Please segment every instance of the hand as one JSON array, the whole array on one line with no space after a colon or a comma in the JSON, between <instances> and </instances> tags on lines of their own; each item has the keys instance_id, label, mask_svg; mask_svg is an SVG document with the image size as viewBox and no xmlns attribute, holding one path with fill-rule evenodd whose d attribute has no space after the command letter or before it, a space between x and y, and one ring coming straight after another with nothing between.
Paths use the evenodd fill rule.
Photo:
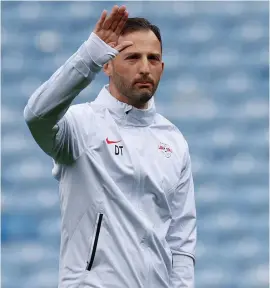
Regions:
<instances>
[{"instance_id":1,"label":"hand","mask_svg":"<svg viewBox=\"0 0 270 288\"><path fill-rule=\"evenodd\" d=\"M124 41L120 44L118 44L118 40L122 30L128 18L128 13L125 6L118 7L116 4L112 9L112 10L111 14L107 17L107 12L105 9L102 13L101 16L96 25L93 31L97 36L107 44L120 52L126 48L134 44L130 41Z\"/></svg>"}]
</instances>

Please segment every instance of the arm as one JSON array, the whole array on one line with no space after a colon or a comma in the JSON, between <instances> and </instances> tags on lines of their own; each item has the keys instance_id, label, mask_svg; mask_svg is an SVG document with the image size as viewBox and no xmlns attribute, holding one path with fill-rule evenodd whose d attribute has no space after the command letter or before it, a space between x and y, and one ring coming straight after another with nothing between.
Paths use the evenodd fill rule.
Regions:
<instances>
[{"instance_id":1,"label":"arm","mask_svg":"<svg viewBox=\"0 0 270 288\"><path fill-rule=\"evenodd\" d=\"M84 149L84 141L83 136L76 132L67 114L70 106L75 97L86 87L93 81L96 75L101 69L103 65L112 59L122 50L131 45L129 42L114 46L124 25L128 17L125 7L119 8L115 6L110 16L106 19L106 11L102 13L101 17L97 23L94 31L89 38L68 61L53 74L50 79L37 89L30 98L24 110L24 118L35 140L44 152L55 159L56 161L70 163L76 159ZM110 27L114 24L114 30ZM122 19L118 17L122 15ZM115 49L111 47L115 46Z\"/></svg>"},{"instance_id":2,"label":"arm","mask_svg":"<svg viewBox=\"0 0 270 288\"><path fill-rule=\"evenodd\" d=\"M179 182L176 188L174 197L172 203L172 221L166 237L171 249L173 261L173 265L171 277L171 288L194 288L194 274L195 250L197 234L196 221L196 212L194 194L194 189L190 157L187 144L186 142L186 150L184 164Z\"/></svg>"}]
</instances>

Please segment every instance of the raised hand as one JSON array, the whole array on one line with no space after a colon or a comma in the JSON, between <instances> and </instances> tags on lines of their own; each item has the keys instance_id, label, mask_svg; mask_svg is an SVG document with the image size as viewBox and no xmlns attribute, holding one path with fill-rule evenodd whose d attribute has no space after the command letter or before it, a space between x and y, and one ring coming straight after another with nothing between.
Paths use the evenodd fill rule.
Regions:
<instances>
[{"instance_id":1,"label":"raised hand","mask_svg":"<svg viewBox=\"0 0 270 288\"><path fill-rule=\"evenodd\" d=\"M128 13L125 6L118 7L116 4L112 9L111 13L108 17L107 15L107 11L105 9L102 13L100 18L96 24L96 25L93 31L96 35L106 43L115 49L119 51L119 52L132 45L134 43L130 41L123 41L120 45L118 42L119 37L124 26L128 18Z\"/></svg>"}]
</instances>

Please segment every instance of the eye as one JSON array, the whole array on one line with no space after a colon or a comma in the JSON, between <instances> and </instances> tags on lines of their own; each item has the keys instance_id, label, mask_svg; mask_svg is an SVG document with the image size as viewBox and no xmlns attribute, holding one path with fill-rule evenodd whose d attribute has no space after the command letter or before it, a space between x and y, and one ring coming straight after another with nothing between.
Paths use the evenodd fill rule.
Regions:
<instances>
[{"instance_id":1,"label":"eye","mask_svg":"<svg viewBox=\"0 0 270 288\"><path fill-rule=\"evenodd\" d=\"M139 59L139 56L137 55L131 55L129 56L125 59L131 60L135 59Z\"/></svg>"},{"instance_id":2,"label":"eye","mask_svg":"<svg viewBox=\"0 0 270 288\"><path fill-rule=\"evenodd\" d=\"M148 59L158 61L160 61L160 58L159 57L155 55L152 55L148 57Z\"/></svg>"}]
</instances>

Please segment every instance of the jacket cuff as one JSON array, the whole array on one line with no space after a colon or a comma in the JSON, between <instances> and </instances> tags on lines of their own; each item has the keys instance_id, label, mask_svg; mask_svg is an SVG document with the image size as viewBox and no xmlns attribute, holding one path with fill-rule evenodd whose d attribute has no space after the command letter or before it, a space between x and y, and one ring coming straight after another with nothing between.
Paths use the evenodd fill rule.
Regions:
<instances>
[{"instance_id":1,"label":"jacket cuff","mask_svg":"<svg viewBox=\"0 0 270 288\"><path fill-rule=\"evenodd\" d=\"M113 48L106 43L102 40L94 33L92 32L89 37L87 41L84 43L85 45L86 50L88 54L94 63L101 68L105 64L113 58L117 56L119 53L119 51Z\"/></svg>"}]
</instances>

